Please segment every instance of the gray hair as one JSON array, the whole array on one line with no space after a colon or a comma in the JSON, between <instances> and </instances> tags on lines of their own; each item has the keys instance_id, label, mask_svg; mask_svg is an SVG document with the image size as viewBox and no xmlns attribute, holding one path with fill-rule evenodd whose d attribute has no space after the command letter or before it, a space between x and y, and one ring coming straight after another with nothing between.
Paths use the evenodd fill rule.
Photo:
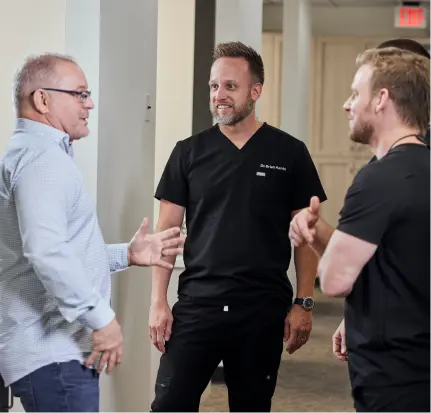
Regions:
<instances>
[{"instance_id":1,"label":"gray hair","mask_svg":"<svg viewBox=\"0 0 431 413\"><path fill-rule=\"evenodd\" d=\"M51 81L56 80L56 72L55 74L56 65L60 62L77 63L72 57L66 55L50 53L28 57L20 69L15 73L13 88L13 97L16 110L19 110L23 99L35 90L40 88L53 86Z\"/></svg>"}]
</instances>

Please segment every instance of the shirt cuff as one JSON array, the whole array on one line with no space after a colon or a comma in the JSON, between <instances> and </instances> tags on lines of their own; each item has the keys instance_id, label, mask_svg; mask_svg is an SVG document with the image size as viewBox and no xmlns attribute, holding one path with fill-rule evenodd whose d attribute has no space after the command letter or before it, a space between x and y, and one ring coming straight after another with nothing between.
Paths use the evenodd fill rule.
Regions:
<instances>
[{"instance_id":1,"label":"shirt cuff","mask_svg":"<svg viewBox=\"0 0 431 413\"><path fill-rule=\"evenodd\" d=\"M90 328L94 330L96 329L100 329L108 325L115 317L115 313L110 306L110 305L101 299L100 299L99 303L93 308L89 310L84 313L79 317L81 322L82 322Z\"/></svg>"},{"instance_id":2,"label":"shirt cuff","mask_svg":"<svg viewBox=\"0 0 431 413\"><path fill-rule=\"evenodd\" d=\"M120 244L108 244L107 249L110 271L113 272L120 271L125 269L129 267L128 256L128 249L129 243L122 243Z\"/></svg>"}]
</instances>

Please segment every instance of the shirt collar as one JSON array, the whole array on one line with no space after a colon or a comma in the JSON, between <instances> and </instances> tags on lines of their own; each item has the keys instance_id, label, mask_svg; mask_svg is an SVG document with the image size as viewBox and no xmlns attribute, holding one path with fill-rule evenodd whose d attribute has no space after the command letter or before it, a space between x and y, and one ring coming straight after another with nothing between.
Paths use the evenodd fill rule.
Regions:
<instances>
[{"instance_id":1,"label":"shirt collar","mask_svg":"<svg viewBox=\"0 0 431 413\"><path fill-rule=\"evenodd\" d=\"M23 132L32 133L51 139L57 143L67 153L73 158L73 150L69 135L64 132L49 125L39 122L28 119L22 118L17 118L15 132Z\"/></svg>"}]
</instances>

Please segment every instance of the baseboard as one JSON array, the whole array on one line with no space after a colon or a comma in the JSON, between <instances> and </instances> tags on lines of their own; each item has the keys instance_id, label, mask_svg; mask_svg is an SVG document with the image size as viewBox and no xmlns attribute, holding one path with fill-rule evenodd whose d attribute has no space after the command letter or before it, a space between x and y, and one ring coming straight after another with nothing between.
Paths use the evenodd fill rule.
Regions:
<instances>
[{"instance_id":1,"label":"baseboard","mask_svg":"<svg viewBox=\"0 0 431 413\"><path fill-rule=\"evenodd\" d=\"M210 395L211 393L211 384L213 383L209 383L207 387L205 389L202 395L201 396L201 402L205 401Z\"/></svg>"},{"instance_id":2,"label":"baseboard","mask_svg":"<svg viewBox=\"0 0 431 413\"><path fill-rule=\"evenodd\" d=\"M216 384L224 384L225 382L224 377L224 373L223 366L221 366L219 365L216 369L212 377L211 382L211 383Z\"/></svg>"}]
</instances>

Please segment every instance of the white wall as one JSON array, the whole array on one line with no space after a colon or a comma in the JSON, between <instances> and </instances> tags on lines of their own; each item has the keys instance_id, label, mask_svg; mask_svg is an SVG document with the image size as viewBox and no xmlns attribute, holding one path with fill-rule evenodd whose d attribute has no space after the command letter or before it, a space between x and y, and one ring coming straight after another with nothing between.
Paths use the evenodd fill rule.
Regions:
<instances>
[{"instance_id":1,"label":"white wall","mask_svg":"<svg viewBox=\"0 0 431 413\"><path fill-rule=\"evenodd\" d=\"M40 7L40 3L30 0L1 0L0 13L0 50L2 58L0 68L0 111L1 115L0 130L0 154L3 153L15 123L15 114L12 101L12 81L16 70L20 65L25 57L31 54L36 54L49 51L64 52L65 42L64 20L66 5L66 0L44 0L45 7Z\"/></svg>"},{"instance_id":2,"label":"white wall","mask_svg":"<svg viewBox=\"0 0 431 413\"><path fill-rule=\"evenodd\" d=\"M360 36L377 37L381 36L396 37L402 36L407 37L414 37L418 38L429 37L429 29L414 30L408 29L394 29L394 12L392 7L322 7L314 6L311 8L312 20L312 32L313 36ZM283 14L281 5L265 5L263 13L263 31L282 31L282 18Z\"/></svg>"},{"instance_id":3,"label":"white wall","mask_svg":"<svg viewBox=\"0 0 431 413\"><path fill-rule=\"evenodd\" d=\"M100 29L99 126L97 208L101 226L107 242L128 241L138 228L144 216L153 217L155 130L155 106L148 114L150 120L146 122L146 94L154 103L156 92L157 43L157 0L129 0L123 3L116 0L101 0ZM148 337L148 313L150 298L151 270L134 268L124 273L117 274L114 279L113 305L119 316L124 331L125 351L124 362L112 378L104 377L103 395L101 409L111 411L140 411L149 409L150 389L150 343Z\"/></svg>"},{"instance_id":4,"label":"white wall","mask_svg":"<svg viewBox=\"0 0 431 413\"><path fill-rule=\"evenodd\" d=\"M95 107L90 113L88 126L90 130L90 135L86 138L80 140L78 144L74 145L75 160L79 168L84 173L86 188L92 196L95 202L97 201L97 180L98 176L97 171L98 162L97 153L98 144L99 102L99 74L100 26L100 0L66 0L66 8L63 12L62 20L66 24L62 29L65 34L65 52L75 58L85 73L95 106ZM82 30L83 26L87 30Z\"/></svg>"},{"instance_id":5,"label":"white wall","mask_svg":"<svg viewBox=\"0 0 431 413\"><path fill-rule=\"evenodd\" d=\"M285 0L286 7L282 10L286 27L283 34L283 48L282 93L281 128L297 138L302 140L307 143L308 137L309 78L311 37L312 25L310 20L311 14L311 7L308 0Z\"/></svg>"},{"instance_id":6,"label":"white wall","mask_svg":"<svg viewBox=\"0 0 431 413\"><path fill-rule=\"evenodd\" d=\"M155 164L154 185L157 186L166 163L177 141L184 139L192 135L193 105L193 90L195 15L195 0L158 0L158 41L157 50L158 68L157 72L156 129ZM171 277L168 290L168 300L171 307L177 300L177 294L178 278L183 269L183 263L180 256ZM153 397L153 390L161 353L155 347L151 345L151 377L150 386L151 397ZM154 223L156 223L159 215L159 201L154 199Z\"/></svg>"}]
</instances>

